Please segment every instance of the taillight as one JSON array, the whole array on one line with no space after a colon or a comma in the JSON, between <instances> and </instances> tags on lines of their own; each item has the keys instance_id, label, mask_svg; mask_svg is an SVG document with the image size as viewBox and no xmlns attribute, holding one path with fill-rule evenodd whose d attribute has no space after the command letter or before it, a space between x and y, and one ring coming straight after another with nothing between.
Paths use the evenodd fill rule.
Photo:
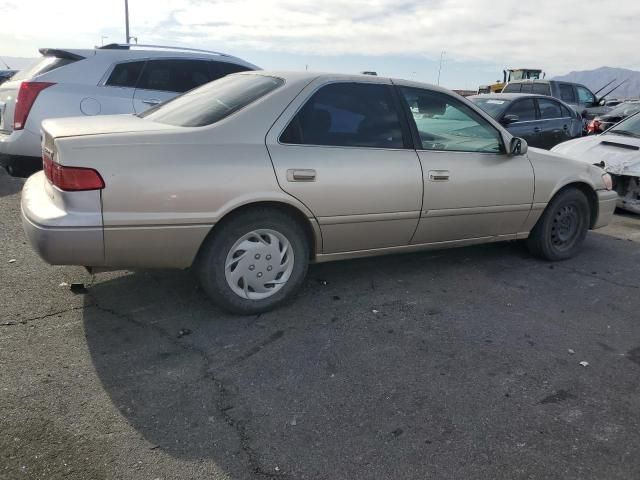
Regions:
<instances>
[{"instance_id":1,"label":"taillight","mask_svg":"<svg viewBox=\"0 0 640 480\"><path fill-rule=\"evenodd\" d=\"M103 179L96 170L89 168L63 166L53 160L47 151L43 151L43 169L46 176L52 184L64 191L83 191L104 189L105 185Z\"/></svg>"},{"instance_id":2,"label":"taillight","mask_svg":"<svg viewBox=\"0 0 640 480\"><path fill-rule=\"evenodd\" d=\"M30 111L36 99L41 91L55 84L50 82L22 82L19 89L15 106L13 128L15 130L20 130L24 128Z\"/></svg>"},{"instance_id":3,"label":"taillight","mask_svg":"<svg viewBox=\"0 0 640 480\"><path fill-rule=\"evenodd\" d=\"M587 129L588 133L595 133L599 132L601 127L601 123L599 120L595 119L588 124Z\"/></svg>"}]
</instances>

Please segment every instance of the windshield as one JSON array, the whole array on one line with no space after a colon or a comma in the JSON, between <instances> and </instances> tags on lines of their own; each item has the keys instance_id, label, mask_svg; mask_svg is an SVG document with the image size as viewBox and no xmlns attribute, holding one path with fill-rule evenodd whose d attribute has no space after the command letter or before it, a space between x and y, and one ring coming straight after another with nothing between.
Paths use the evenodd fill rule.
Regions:
<instances>
[{"instance_id":1,"label":"windshield","mask_svg":"<svg viewBox=\"0 0 640 480\"><path fill-rule=\"evenodd\" d=\"M640 138L640 114L637 113L630 117L629 117L616 125L612 128L607 131L606 133L633 137Z\"/></svg>"},{"instance_id":2,"label":"windshield","mask_svg":"<svg viewBox=\"0 0 640 480\"><path fill-rule=\"evenodd\" d=\"M141 114L139 116L156 122L185 127L199 127L213 124L239 110L267 94L283 84L283 79L263 75L251 74L234 74L209 83L188 92Z\"/></svg>"},{"instance_id":3,"label":"windshield","mask_svg":"<svg viewBox=\"0 0 640 480\"><path fill-rule=\"evenodd\" d=\"M470 100L479 107L495 119L499 118L506 109L511 102L509 100L505 100L492 98L475 97L471 97Z\"/></svg>"},{"instance_id":4,"label":"windshield","mask_svg":"<svg viewBox=\"0 0 640 480\"><path fill-rule=\"evenodd\" d=\"M626 117L640 111L640 103L622 103L616 107L606 114L607 116L614 117Z\"/></svg>"}]
</instances>

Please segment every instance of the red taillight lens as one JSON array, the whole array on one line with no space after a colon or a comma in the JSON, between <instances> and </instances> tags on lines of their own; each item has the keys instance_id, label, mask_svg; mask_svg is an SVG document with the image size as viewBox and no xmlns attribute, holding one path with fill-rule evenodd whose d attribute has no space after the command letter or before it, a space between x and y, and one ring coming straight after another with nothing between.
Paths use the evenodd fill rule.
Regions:
<instances>
[{"instance_id":1,"label":"red taillight lens","mask_svg":"<svg viewBox=\"0 0 640 480\"><path fill-rule=\"evenodd\" d=\"M13 130L19 130L24 129L29 113L36 99L41 91L55 84L54 83L48 82L22 82L18 92L15 106L14 115Z\"/></svg>"},{"instance_id":2,"label":"red taillight lens","mask_svg":"<svg viewBox=\"0 0 640 480\"><path fill-rule=\"evenodd\" d=\"M600 131L601 126L601 122L598 120L594 119L588 124L587 129L588 133L596 133Z\"/></svg>"},{"instance_id":3,"label":"red taillight lens","mask_svg":"<svg viewBox=\"0 0 640 480\"><path fill-rule=\"evenodd\" d=\"M64 166L54 162L47 152L43 152L43 168L46 176L52 184L64 191L83 191L104 189L105 185L103 180L99 173L95 170L90 168Z\"/></svg>"}]
</instances>

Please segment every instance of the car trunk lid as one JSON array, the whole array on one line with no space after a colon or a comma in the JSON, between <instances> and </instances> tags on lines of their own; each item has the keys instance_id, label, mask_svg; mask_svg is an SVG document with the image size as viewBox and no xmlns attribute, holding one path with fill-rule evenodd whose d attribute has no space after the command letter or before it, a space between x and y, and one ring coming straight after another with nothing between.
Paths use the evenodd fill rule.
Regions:
<instances>
[{"instance_id":1,"label":"car trunk lid","mask_svg":"<svg viewBox=\"0 0 640 480\"><path fill-rule=\"evenodd\" d=\"M46 120L42 123L43 131L53 139L68 137L74 137L94 135L158 131L179 129L179 127L158 123L143 119L135 115L129 114L122 115L114 115L90 117L75 117L60 119L52 119Z\"/></svg>"}]
</instances>

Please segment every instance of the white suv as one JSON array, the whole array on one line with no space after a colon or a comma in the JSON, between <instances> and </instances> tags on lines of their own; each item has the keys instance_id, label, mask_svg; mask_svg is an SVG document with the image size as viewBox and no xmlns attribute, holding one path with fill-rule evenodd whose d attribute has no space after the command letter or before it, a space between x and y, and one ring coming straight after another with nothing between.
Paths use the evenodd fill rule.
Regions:
<instances>
[{"instance_id":1,"label":"white suv","mask_svg":"<svg viewBox=\"0 0 640 480\"><path fill-rule=\"evenodd\" d=\"M30 67L18 73L0 87L0 163L13 176L26 176L42 168L40 134L41 121L49 118L131 113L138 113L196 87L231 73L258 69L258 67L239 58L216 52L192 49L139 45L111 44L100 48L79 50L59 49L40 49L42 57Z\"/></svg>"}]
</instances>

